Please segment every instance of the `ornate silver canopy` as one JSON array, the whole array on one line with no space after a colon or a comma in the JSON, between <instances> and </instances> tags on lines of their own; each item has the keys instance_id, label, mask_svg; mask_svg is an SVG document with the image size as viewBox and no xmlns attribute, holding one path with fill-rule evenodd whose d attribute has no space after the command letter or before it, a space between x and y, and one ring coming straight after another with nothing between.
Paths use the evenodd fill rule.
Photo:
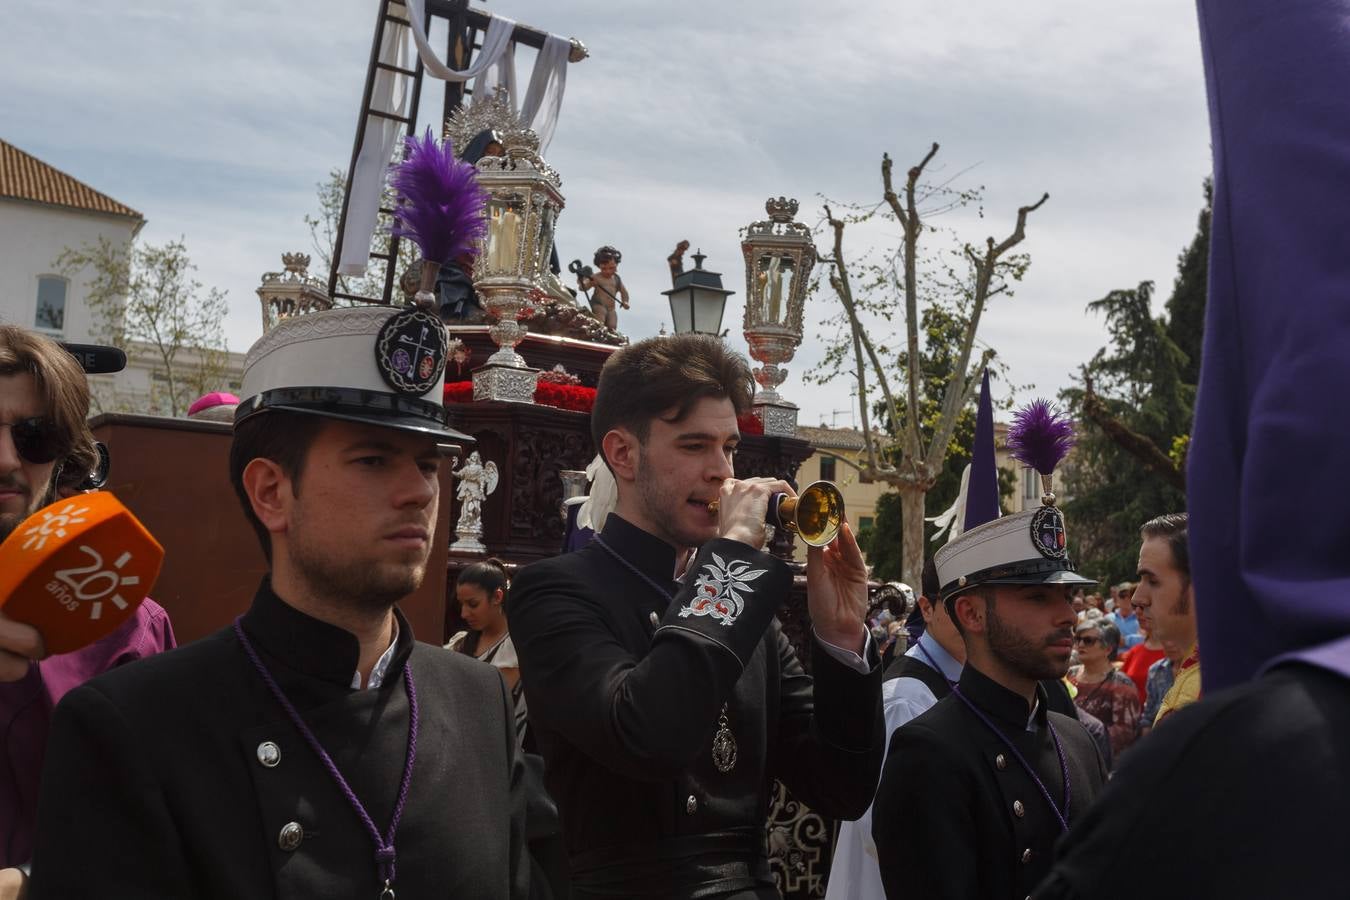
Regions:
<instances>
[{"instance_id":1,"label":"ornate silver canopy","mask_svg":"<svg viewBox=\"0 0 1350 900\"><path fill-rule=\"evenodd\" d=\"M257 293L261 302L264 333L283 319L333 307L332 301L327 292L326 286L320 279L309 276L307 271L311 260L309 254L297 253L282 253L284 271L265 273Z\"/></svg>"}]
</instances>

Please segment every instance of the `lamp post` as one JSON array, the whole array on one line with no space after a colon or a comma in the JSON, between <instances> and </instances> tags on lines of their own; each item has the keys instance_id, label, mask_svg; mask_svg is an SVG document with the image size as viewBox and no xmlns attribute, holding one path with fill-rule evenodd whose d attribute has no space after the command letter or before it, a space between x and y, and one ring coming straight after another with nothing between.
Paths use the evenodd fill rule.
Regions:
<instances>
[{"instance_id":1,"label":"lamp post","mask_svg":"<svg viewBox=\"0 0 1350 900\"><path fill-rule=\"evenodd\" d=\"M722 274L703 269L702 264L706 257L701 250L692 255L696 266L675 276L673 289L662 292L669 300L675 333L689 332L719 335L727 297L735 292L722 288Z\"/></svg>"},{"instance_id":2,"label":"lamp post","mask_svg":"<svg viewBox=\"0 0 1350 900\"><path fill-rule=\"evenodd\" d=\"M769 219L749 225L742 246L746 266L747 292L744 319L744 332L752 358L762 365L754 369L754 376L760 387L753 404L754 415L763 423L765 435L795 436L798 407L781 396L777 390L789 373L781 365L791 360L802 339L805 296L810 274L816 260L816 251L808 227L792 220L798 209L798 201L781 197L765 202Z\"/></svg>"},{"instance_id":3,"label":"lamp post","mask_svg":"<svg viewBox=\"0 0 1350 900\"><path fill-rule=\"evenodd\" d=\"M488 332L499 348L473 375L474 399L533 403L537 374L514 349L526 332L517 319L530 304L530 294L543 291L543 276L547 269L557 217L564 205L558 173L539 156L539 137L520 122L503 87L494 96L452 116L445 128L457 153L462 151L473 137L489 127L499 135L503 155L482 157L477 163L479 183L489 192L487 233L480 245L474 264L474 287L493 322Z\"/></svg>"}]
</instances>

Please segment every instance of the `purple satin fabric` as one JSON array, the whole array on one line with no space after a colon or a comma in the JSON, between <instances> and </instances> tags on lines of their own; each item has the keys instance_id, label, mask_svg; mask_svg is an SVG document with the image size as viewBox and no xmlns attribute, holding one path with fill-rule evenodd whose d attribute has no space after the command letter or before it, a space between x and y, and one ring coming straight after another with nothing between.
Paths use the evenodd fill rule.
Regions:
<instances>
[{"instance_id":1,"label":"purple satin fabric","mask_svg":"<svg viewBox=\"0 0 1350 900\"><path fill-rule=\"evenodd\" d=\"M1188 469L1190 536L1206 694L1248 680L1276 657L1299 659L1350 676L1350 572L1350 239L1350 0L1198 0L1209 99L1215 183L1209 290L1200 385Z\"/></svg>"},{"instance_id":2,"label":"purple satin fabric","mask_svg":"<svg viewBox=\"0 0 1350 900\"><path fill-rule=\"evenodd\" d=\"M71 653L52 656L29 667L28 675L18 682L0 683L0 732L5 764L0 767L0 867L26 863L31 856L40 777L52 709L66 693L102 672L177 646L167 612L147 597L132 616L115 631L91 645Z\"/></svg>"}]
</instances>

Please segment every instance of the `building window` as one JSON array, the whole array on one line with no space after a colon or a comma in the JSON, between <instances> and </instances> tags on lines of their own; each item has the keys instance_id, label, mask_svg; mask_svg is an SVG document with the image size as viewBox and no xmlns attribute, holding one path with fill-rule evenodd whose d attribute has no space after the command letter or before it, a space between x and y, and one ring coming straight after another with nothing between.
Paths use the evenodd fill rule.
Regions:
<instances>
[{"instance_id":1,"label":"building window","mask_svg":"<svg viewBox=\"0 0 1350 900\"><path fill-rule=\"evenodd\" d=\"M820 474L819 476L821 480L830 481L832 482L836 480L836 459L834 456L822 455L819 461Z\"/></svg>"},{"instance_id":2,"label":"building window","mask_svg":"<svg viewBox=\"0 0 1350 900\"><path fill-rule=\"evenodd\" d=\"M859 525L859 531L867 530L872 528L874 524L874 517L868 516L860 516L858 521Z\"/></svg>"},{"instance_id":3,"label":"building window","mask_svg":"<svg viewBox=\"0 0 1350 900\"><path fill-rule=\"evenodd\" d=\"M34 327L43 331L62 332L64 328L64 321L66 301L66 280L55 276L40 276L38 280L37 305Z\"/></svg>"},{"instance_id":4,"label":"building window","mask_svg":"<svg viewBox=\"0 0 1350 900\"><path fill-rule=\"evenodd\" d=\"M1040 495L1040 479L1036 470L1029 467L1024 469L1024 480L1025 486L1024 495L1024 499L1033 501L1039 499Z\"/></svg>"}]
</instances>

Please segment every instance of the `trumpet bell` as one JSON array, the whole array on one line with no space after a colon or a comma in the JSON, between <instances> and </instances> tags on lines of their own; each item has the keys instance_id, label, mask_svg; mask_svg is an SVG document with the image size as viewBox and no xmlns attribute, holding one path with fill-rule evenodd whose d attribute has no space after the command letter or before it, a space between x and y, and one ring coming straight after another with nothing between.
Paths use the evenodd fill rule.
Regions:
<instances>
[{"instance_id":1,"label":"trumpet bell","mask_svg":"<svg viewBox=\"0 0 1350 900\"><path fill-rule=\"evenodd\" d=\"M826 481L818 481L809 485L795 498L784 496L777 506L777 524L795 533L809 546L826 546L838 536L844 517L844 501L841 493L835 485Z\"/></svg>"}]
</instances>

